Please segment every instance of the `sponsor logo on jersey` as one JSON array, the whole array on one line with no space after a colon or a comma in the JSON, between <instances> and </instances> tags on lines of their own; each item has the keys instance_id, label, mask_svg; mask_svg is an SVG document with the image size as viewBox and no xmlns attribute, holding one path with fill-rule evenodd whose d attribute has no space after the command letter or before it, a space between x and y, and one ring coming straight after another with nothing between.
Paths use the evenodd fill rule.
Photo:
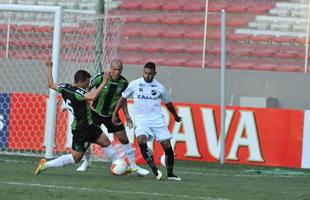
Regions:
<instances>
[{"instance_id":1,"label":"sponsor logo on jersey","mask_svg":"<svg viewBox=\"0 0 310 200\"><path fill-rule=\"evenodd\" d=\"M140 99L150 99L154 100L158 98L159 97L155 97L143 95L138 95L137 98Z\"/></svg>"},{"instance_id":2,"label":"sponsor logo on jersey","mask_svg":"<svg viewBox=\"0 0 310 200\"><path fill-rule=\"evenodd\" d=\"M139 88L139 92L143 92L143 88Z\"/></svg>"},{"instance_id":3,"label":"sponsor logo on jersey","mask_svg":"<svg viewBox=\"0 0 310 200\"><path fill-rule=\"evenodd\" d=\"M151 93L154 97L156 94L156 90L152 90Z\"/></svg>"}]
</instances>

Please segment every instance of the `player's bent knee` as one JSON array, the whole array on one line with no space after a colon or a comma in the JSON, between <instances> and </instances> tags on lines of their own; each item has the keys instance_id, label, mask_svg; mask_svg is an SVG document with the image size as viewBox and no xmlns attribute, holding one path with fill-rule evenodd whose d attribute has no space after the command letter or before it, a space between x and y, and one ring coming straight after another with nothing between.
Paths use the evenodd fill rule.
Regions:
<instances>
[{"instance_id":1,"label":"player's bent knee","mask_svg":"<svg viewBox=\"0 0 310 200\"><path fill-rule=\"evenodd\" d=\"M147 137L145 135L141 135L137 137L139 145L140 144L146 144L147 142Z\"/></svg>"}]
</instances>

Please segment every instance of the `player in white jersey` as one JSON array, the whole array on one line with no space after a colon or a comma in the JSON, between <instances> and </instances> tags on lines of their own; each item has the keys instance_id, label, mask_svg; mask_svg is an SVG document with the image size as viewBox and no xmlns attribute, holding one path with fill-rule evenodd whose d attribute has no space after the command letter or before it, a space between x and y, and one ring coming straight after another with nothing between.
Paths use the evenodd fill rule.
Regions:
<instances>
[{"instance_id":1,"label":"player in white jersey","mask_svg":"<svg viewBox=\"0 0 310 200\"><path fill-rule=\"evenodd\" d=\"M143 73L143 77L132 81L122 95L117 104L114 112L112 116L112 121L116 123L117 121L117 114L119 110L126 101L129 96L133 95L134 103L134 117L136 124L136 131L135 131L143 158L145 159L152 170L157 180L161 180L162 174L157 168L151 152L147 145L147 141L155 138L161 145L165 153L167 170L167 176L169 180L181 180L181 178L173 174L174 157L174 153L171 146L170 139L172 137L165 123L164 116L161 106L161 100L163 100L169 110L173 115L176 122L181 122L181 117L177 113L172 103L170 95L162 84L153 78L156 76L156 66L153 62L149 62L144 65Z\"/></svg>"}]
</instances>

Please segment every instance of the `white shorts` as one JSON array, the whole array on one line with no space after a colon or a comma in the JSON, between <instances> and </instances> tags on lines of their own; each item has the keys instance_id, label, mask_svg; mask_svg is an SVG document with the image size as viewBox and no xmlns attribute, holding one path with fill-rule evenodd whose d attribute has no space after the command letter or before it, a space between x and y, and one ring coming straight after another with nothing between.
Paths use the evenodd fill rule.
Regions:
<instances>
[{"instance_id":1,"label":"white shorts","mask_svg":"<svg viewBox=\"0 0 310 200\"><path fill-rule=\"evenodd\" d=\"M137 126L135 132L136 137L143 135L147 136L148 140L148 141L152 141L154 138L159 142L173 138L170 132L166 126L160 127L155 127L141 126Z\"/></svg>"}]
</instances>

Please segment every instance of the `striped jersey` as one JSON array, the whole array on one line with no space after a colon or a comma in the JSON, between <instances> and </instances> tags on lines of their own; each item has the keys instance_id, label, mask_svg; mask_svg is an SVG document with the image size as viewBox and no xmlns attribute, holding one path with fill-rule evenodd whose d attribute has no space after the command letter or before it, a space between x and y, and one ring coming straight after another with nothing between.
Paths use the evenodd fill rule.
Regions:
<instances>
[{"instance_id":1,"label":"striped jersey","mask_svg":"<svg viewBox=\"0 0 310 200\"><path fill-rule=\"evenodd\" d=\"M118 80L114 81L111 76L110 76L106 84L103 89L93 103L93 107L95 108L96 112L102 116L112 116L112 114L120 97L121 97L122 92L126 89L128 85L128 81L122 75ZM104 72L103 72L96 75L92 78L90 83L91 87L95 87L97 88L101 83L103 81L103 77L102 77Z\"/></svg>"},{"instance_id":2,"label":"striped jersey","mask_svg":"<svg viewBox=\"0 0 310 200\"><path fill-rule=\"evenodd\" d=\"M84 96L86 92L87 93L84 89L76 87L66 83L60 83L57 88L57 92L61 93L62 96L64 100L66 106L70 111L73 114L74 118L72 125L72 130L76 130L78 128L82 128L87 127L92 124L93 124L92 116L90 107L88 102L84 100Z\"/></svg>"}]
</instances>

